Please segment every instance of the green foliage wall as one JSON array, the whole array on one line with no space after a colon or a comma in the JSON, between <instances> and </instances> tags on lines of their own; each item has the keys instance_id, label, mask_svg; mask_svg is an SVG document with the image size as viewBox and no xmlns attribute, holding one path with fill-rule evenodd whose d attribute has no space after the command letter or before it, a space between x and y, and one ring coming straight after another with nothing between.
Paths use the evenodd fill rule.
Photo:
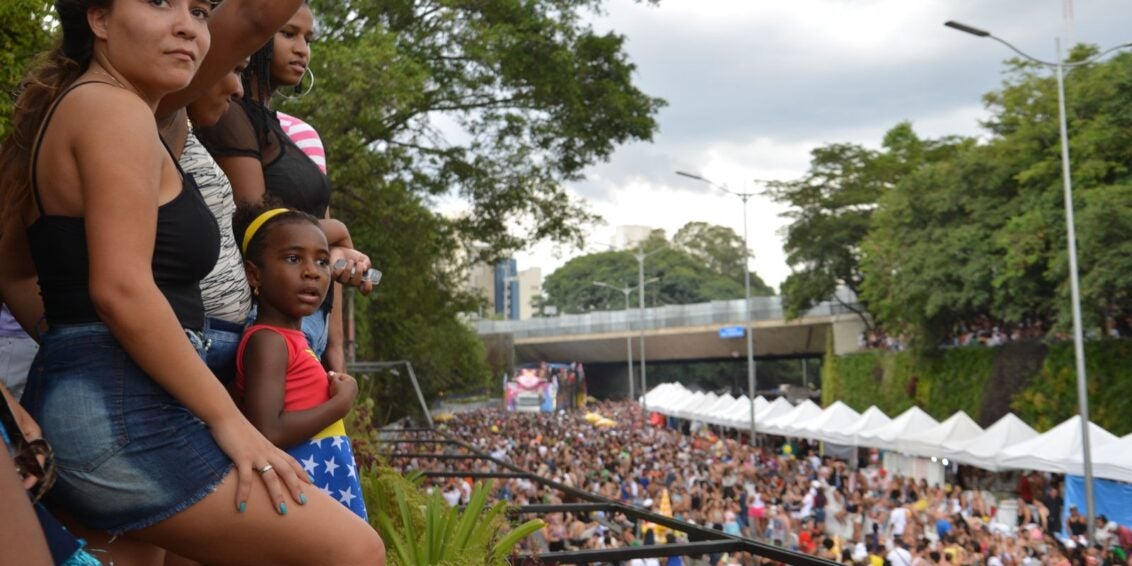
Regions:
<instances>
[{"instance_id":1,"label":"green foliage wall","mask_svg":"<svg viewBox=\"0 0 1132 566\"><path fill-rule=\"evenodd\" d=\"M1004 352L1001 348L972 347L920 352L907 351L899 352L873 351L839 356L828 355L823 366L823 405L839 400L860 412L875 404L888 415L895 416L916 404L939 421L962 409L981 424L989 424L980 413L985 395L1011 395L1011 409L1023 420L1039 431L1045 431L1077 413L1076 377L1072 343L1061 342L1052 344L1038 371L1027 378L1021 390L1012 392L996 389L990 378L997 358ZM1118 436L1132 432L1132 411L1128 411L1128 399L1132 398L1132 367L1126 361L1132 357L1132 340L1105 340L1086 343L1086 356L1091 420ZM989 415L992 421L1001 415Z\"/></svg>"},{"instance_id":2,"label":"green foliage wall","mask_svg":"<svg viewBox=\"0 0 1132 566\"><path fill-rule=\"evenodd\" d=\"M1086 343L1086 374L1088 378L1088 388L1090 420L1120 437L1132 431L1132 413L1129 409L1129 401L1132 397L1132 366L1128 363L1132 356L1132 340L1105 340ZM1077 399L1075 361L1072 342L1052 345L1039 373L1031 379L1029 386L1013 399L1012 408L1019 417L1039 430L1046 430L1077 413Z\"/></svg>"}]
</instances>

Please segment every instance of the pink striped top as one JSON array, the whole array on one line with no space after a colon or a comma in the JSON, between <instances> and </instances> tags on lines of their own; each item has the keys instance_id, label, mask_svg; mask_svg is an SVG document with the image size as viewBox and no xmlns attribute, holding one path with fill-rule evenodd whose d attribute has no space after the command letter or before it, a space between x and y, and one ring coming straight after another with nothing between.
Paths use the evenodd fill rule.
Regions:
<instances>
[{"instance_id":1,"label":"pink striped top","mask_svg":"<svg viewBox=\"0 0 1132 566\"><path fill-rule=\"evenodd\" d=\"M325 149L318 133L313 127L296 117L291 116L281 112L277 112L277 116L284 131L288 136L320 169L323 173L327 173Z\"/></svg>"}]
</instances>

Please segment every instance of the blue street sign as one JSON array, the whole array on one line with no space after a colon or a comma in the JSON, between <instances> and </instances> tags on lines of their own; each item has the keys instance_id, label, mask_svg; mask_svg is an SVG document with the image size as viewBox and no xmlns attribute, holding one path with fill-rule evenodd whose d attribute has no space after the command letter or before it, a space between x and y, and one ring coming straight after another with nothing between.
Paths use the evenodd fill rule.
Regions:
<instances>
[{"instance_id":1,"label":"blue street sign","mask_svg":"<svg viewBox=\"0 0 1132 566\"><path fill-rule=\"evenodd\" d=\"M745 336L745 327L741 326L731 326L729 327L723 327L719 329L719 338L724 339L741 338Z\"/></svg>"}]
</instances>

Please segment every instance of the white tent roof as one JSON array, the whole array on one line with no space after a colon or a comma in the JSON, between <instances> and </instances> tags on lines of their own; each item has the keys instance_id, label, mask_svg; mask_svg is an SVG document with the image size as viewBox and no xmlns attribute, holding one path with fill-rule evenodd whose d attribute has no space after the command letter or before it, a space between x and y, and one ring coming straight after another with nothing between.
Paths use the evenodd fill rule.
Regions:
<instances>
[{"instance_id":1,"label":"white tent roof","mask_svg":"<svg viewBox=\"0 0 1132 566\"><path fill-rule=\"evenodd\" d=\"M944 456L944 450L943 446L946 442L970 439L982 433L983 429L976 423L963 411L958 411L939 425L920 433L910 434L896 440L897 449L908 453L926 457Z\"/></svg>"},{"instance_id":2,"label":"white tent roof","mask_svg":"<svg viewBox=\"0 0 1132 566\"><path fill-rule=\"evenodd\" d=\"M821 408L811 401L807 399L795 407L788 413L773 419L769 419L760 423L756 423L757 432L765 434L774 434L784 436L793 435L792 429L797 425L807 423L822 413Z\"/></svg>"},{"instance_id":3,"label":"white tent roof","mask_svg":"<svg viewBox=\"0 0 1132 566\"><path fill-rule=\"evenodd\" d=\"M712 405L717 401L718 397L714 392L708 392L700 397L700 399L677 410L677 416L686 419L693 419L697 418L698 412L701 408L705 408Z\"/></svg>"},{"instance_id":4,"label":"white tent roof","mask_svg":"<svg viewBox=\"0 0 1132 566\"><path fill-rule=\"evenodd\" d=\"M878 428L864 431L857 436L859 445L868 446L891 450L897 449L896 443L898 439L913 434L926 431L939 425L937 421L918 407L913 406L889 423Z\"/></svg>"},{"instance_id":5,"label":"white tent roof","mask_svg":"<svg viewBox=\"0 0 1132 566\"><path fill-rule=\"evenodd\" d=\"M787 414L793 410L795 406L783 397L778 397L772 402L767 403L764 407L757 407L755 416L758 432L763 432L762 425L770 420ZM741 423L745 428L750 429L750 416L748 410Z\"/></svg>"},{"instance_id":6,"label":"white tent roof","mask_svg":"<svg viewBox=\"0 0 1132 566\"><path fill-rule=\"evenodd\" d=\"M995 458L1006 448L1038 436L1037 432L1014 414L1010 413L1000 419L980 434L969 439L948 441L943 444L943 456L961 463L995 471L1000 469Z\"/></svg>"},{"instance_id":7,"label":"white tent roof","mask_svg":"<svg viewBox=\"0 0 1132 566\"><path fill-rule=\"evenodd\" d=\"M746 395L742 395L735 399L728 405L720 409L713 414L705 417L705 421L720 426L735 426L729 422L730 416L733 412L737 412L741 408L745 408L749 412L750 401Z\"/></svg>"},{"instance_id":8,"label":"white tent roof","mask_svg":"<svg viewBox=\"0 0 1132 566\"><path fill-rule=\"evenodd\" d=\"M998 465L1004 468L1013 468L1079 475L1083 474L1081 453L1083 448L1080 416L1075 415L1045 433L1026 441L1008 447L1001 452L997 460ZM1099 454L1098 448L1117 441L1117 437L1094 423L1089 423L1089 434L1094 456Z\"/></svg>"},{"instance_id":9,"label":"white tent roof","mask_svg":"<svg viewBox=\"0 0 1132 566\"><path fill-rule=\"evenodd\" d=\"M1095 477L1126 482L1132 482L1132 434L1120 438L1114 442L1104 445L1104 449L1093 451L1091 455L1093 459L1093 471ZM1083 454L1078 454L1073 459L1074 464L1083 466Z\"/></svg>"},{"instance_id":10,"label":"white tent roof","mask_svg":"<svg viewBox=\"0 0 1132 566\"><path fill-rule=\"evenodd\" d=\"M650 410L667 414L667 408L673 403L682 398L689 393L682 385L675 383L664 383L659 385L645 395L645 399L647 399Z\"/></svg>"},{"instance_id":11,"label":"white tent roof","mask_svg":"<svg viewBox=\"0 0 1132 566\"><path fill-rule=\"evenodd\" d=\"M720 411L734 403L735 399L729 394L725 394L716 398L715 402L707 406L702 406L696 410L696 414L693 418L701 421L710 422L719 415Z\"/></svg>"},{"instance_id":12,"label":"white tent roof","mask_svg":"<svg viewBox=\"0 0 1132 566\"><path fill-rule=\"evenodd\" d=\"M723 417L724 425L745 430L749 430L750 426L750 405L747 397L744 396L739 399L745 402L741 404L737 401ZM762 395L755 397L756 416L762 412L769 404ZM788 402L787 407L791 407Z\"/></svg>"},{"instance_id":13,"label":"white tent roof","mask_svg":"<svg viewBox=\"0 0 1132 566\"><path fill-rule=\"evenodd\" d=\"M701 390L696 392L690 392L681 399L675 401L667 407L667 415L672 416L678 416L680 411L689 406L697 403L701 401L705 395Z\"/></svg>"},{"instance_id":14,"label":"white tent roof","mask_svg":"<svg viewBox=\"0 0 1132 566\"><path fill-rule=\"evenodd\" d=\"M818 416L809 422L796 428L796 434L801 437L817 440L826 441L826 431L834 431L843 430L862 417L859 413L840 401L835 401Z\"/></svg>"},{"instance_id":15,"label":"white tent roof","mask_svg":"<svg viewBox=\"0 0 1132 566\"><path fill-rule=\"evenodd\" d=\"M891 422L891 418L874 405L869 407L860 417L857 421L840 430L826 429L824 441L831 443L858 446L857 436L863 432L877 429Z\"/></svg>"}]
</instances>

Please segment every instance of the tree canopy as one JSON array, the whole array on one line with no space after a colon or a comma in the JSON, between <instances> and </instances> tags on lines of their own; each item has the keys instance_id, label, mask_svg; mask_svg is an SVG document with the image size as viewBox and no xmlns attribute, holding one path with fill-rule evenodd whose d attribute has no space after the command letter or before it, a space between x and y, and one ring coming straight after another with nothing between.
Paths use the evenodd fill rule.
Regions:
<instances>
[{"instance_id":1,"label":"tree canopy","mask_svg":"<svg viewBox=\"0 0 1132 566\"><path fill-rule=\"evenodd\" d=\"M638 286L639 265L635 255L640 250L649 255L644 261L644 279L658 278L658 282L646 285L645 305L649 306L671 304L690 304L716 300L741 299L744 295L742 268L742 240L729 228L692 221L682 228L672 242L667 241L662 231L657 231L636 250L609 251L589 254L574 258L548 276L544 282L545 303L557 306L562 313L578 313L593 310L621 310L625 307L624 294L592 284L599 281L620 288ZM773 291L757 274L751 273L751 292L753 296L773 295ZM639 297L633 293L630 304L638 305ZM721 259L734 259L734 266L723 264Z\"/></svg>"},{"instance_id":2,"label":"tree canopy","mask_svg":"<svg viewBox=\"0 0 1132 566\"><path fill-rule=\"evenodd\" d=\"M0 6L0 69L0 109L0 138L6 137L15 99L15 93L29 66L36 54L48 48L52 39L50 21L47 16L53 13L51 2L43 0L5 0Z\"/></svg>"},{"instance_id":3,"label":"tree canopy","mask_svg":"<svg viewBox=\"0 0 1132 566\"><path fill-rule=\"evenodd\" d=\"M786 228L784 247L792 272L783 283L782 293L788 317L800 316L816 305L833 297L838 286L842 284L862 299L861 243L869 232L879 199L905 176L925 164L946 158L965 142L959 139L923 140L916 135L910 123L902 122L886 132L880 151L849 143L828 144L813 150L810 170L800 180L769 183L767 194L792 208L783 215L794 221ZM867 299L861 305L867 309ZM860 313L868 321L863 309Z\"/></svg>"},{"instance_id":4,"label":"tree canopy","mask_svg":"<svg viewBox=\"0 0 1132 566\"><path fill-rule=\"evenodd\" d=\"M491 261L543 240L578 244L594 216L565 190L563 182L580 178L584 167L608 158L617 145L633 140L650 140L656 129L655 114L664 102L641 92L632 81L635 68L624 52L624 38L616 33L596 33L583 18L584 11L601 9L604 0L538 0L520 3L507 1L311 0L320 35L312 48L312 67L319 81L309 97L278 101L281 108L312 123L326 142L335 215L348 223L356 246L367 252L387 276L372 297L358 299L359 358L380 360L407 359L413 362L427 394L487 386L491 382L481 341L457 316L462 312L475 312L478 298L463 290L466 267L476 261ZM439 197L458 198L467 205L467 214L451 219L433 211Z\"/></svg>"},{"instance_id":5,"label":"tree canopy","mask_svg":"<svg viewBox=\"0 0 1132 566\"><path fill-rule=\"evenodd\" d=\"M1055 80L1045 68L1013 59L1002 87L984 97L991 116L984 125L989 135L979 140L948 137L921 140L905 122L889 131L878 151L851 144L833 144L814 150L810 172L800 180L772 185L770 195L792 206L786 246L793 272L782 290L793 314L829 296L838 284L855 290L870 319L891 332L906 332L935 344L959 325L980 320L1003 326L1021 325L1056 334L1065 332L1070 321L1068 262ZM1086 65L1072 71L1065 80L1083 309L1087 322L1099 336L1114 324L1127 328L1132 309L1132 247L1127 236L1132 225L1132 114L1132 55L1124 54L1105 62ZM1084 45L1074 50L1070 59L1081 60L1097 52Z\"/></svg>"}]
</instances>

